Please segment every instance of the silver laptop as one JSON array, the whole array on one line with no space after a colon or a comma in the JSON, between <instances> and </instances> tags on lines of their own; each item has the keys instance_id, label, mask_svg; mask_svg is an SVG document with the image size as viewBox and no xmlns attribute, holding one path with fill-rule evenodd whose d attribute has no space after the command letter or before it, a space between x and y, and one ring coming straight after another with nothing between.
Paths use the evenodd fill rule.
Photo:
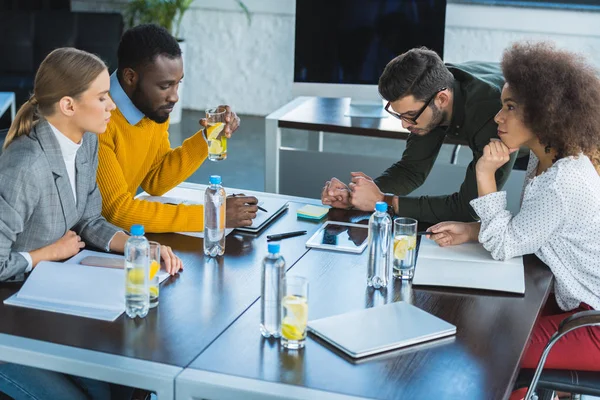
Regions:
<instances>
[{"instance_id":1,"label":"silver laptop","mask_svg":"<svg viewBox=\"0 0 600 400\"><path fill-rule=\"evenodd\" d=\"M265 228L272 221L288 209L288 202L280 199L267 197L260 199L258 205L267 211L266 212L259 209L252 225L248 227L236 228L237 231L253 233L257 233Z\"/></svg>"},{"instance_id":2,"label":"silver laptop","mask_svg":"<svg viewBox=\"0 0 600 400\"><path fill-rule=\"evenodd\" d=\"M388 305L347 313L308 322L308 331L334 346L353 358L359 358L432 340L456 334L455 326L416 307L405 302L397 302Z\"/></svg>"}]
</instances>

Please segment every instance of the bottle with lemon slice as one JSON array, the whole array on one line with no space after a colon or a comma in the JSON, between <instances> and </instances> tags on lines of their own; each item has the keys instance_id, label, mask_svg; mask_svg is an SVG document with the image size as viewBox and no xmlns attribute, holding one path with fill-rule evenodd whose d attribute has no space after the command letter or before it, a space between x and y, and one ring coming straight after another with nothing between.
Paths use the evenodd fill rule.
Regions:
<instances>
[{"instance_id":1,"label":"bottle with lemon slice","mask_svg":"<svg viewBox=\"0 0 600 400\"><path fill-rule=\"evenodd\" d=\"M206 117L208 124L205 130L206 137L208 144L208 159L211 161L220 161L227 158L227 138L224 133L225 123L225 114L226 112L224 108L214 108L212 109L206 110Z\"/></svg>"},{"instance_id":2,"label":"bottle with lemon slice","mask_svg":"<svg viewBox=\"0 0 600 400\"><path fill-rule=\"evenodd\" d=\"M394 259L393 266L393 276L396 278L410 280L413 278L415 266L415 257L417 241L416 239L417 227L417 221L410 218L397 218L394 222L394 232L393 255Z\"/></svg>"},{"instance_id":3,"label":"bottle with lemon slice","mask_svg":"<svg viewBox=\"0 0 600 400\"><path fill-rule=\"evenodd\" d=\"M295 350L304 347L305 343L308 318L308 280L302 277L292 276L286 276L284 280L284 296L282 300L281 342L281 345L285 348Z\"/></svg>"},{"instance_id":4,"label":"bottle with lemon slice","mask_svg":"<svg viewBox=\"0 0 600 400\"><path fill-rule=\"evenodd\" d=\"M144 227L141 225L133 225L130 230L131 236L127 241L125 247L125 297L126 313L128 317L132 318L139 317L143 318L148 314L149 308L149 243L144 236Z\"/></svg>"}]
</instances>

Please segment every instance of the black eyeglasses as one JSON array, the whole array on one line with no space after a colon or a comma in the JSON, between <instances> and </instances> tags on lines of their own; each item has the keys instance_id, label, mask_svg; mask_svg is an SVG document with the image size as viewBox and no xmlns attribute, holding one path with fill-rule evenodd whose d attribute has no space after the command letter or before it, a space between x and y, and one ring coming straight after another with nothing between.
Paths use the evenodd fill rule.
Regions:
<instances>
[{"instance_id":1,"label":"black eyeglasses","mask_svg":"<svg viewBox=\"0 0 600 400\"><path fill-rule=\"evenodd\" d=\"M436 97L438 93L447 89L448 88L444 87L438 90L429 98L418 112L414 116L410 117L405 115L407 113L401 114L397 113L391 109L391 102L388 102L385 107L385 111L392 115L394 117L412 124L416 125L417 121L420 116L430 104L432 100Z\"/></svg>"}]
</instances>

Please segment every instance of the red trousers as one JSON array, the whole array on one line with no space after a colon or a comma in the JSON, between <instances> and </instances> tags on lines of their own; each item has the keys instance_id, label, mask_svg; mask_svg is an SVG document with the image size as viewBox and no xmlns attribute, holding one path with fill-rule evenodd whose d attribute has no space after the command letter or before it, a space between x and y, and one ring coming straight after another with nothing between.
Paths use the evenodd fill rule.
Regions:
<instances>
[{"instance_id":1,"label":"red trousers","mask_svg":"<svg viewBox=\"0 0 600 400\"><path fill-rule=\"evenodd\" d=\"M585 327L571 332L562 337L552 348L544 365L544 369L570 369L584 371L600 371L600 327ZM521 364L521 368L533 369L537 367L542 353L550 338L558 329L559 324L567 317L581 311L593 309L591 307L583 303L577 309L566 312L560 310L553 295L547 302L540 318L535 325L529 340L529 344ZM521 389L514 392L511 396L511 400L522 399L526 393L526 389Z\"/></svg>"}]
</instances>

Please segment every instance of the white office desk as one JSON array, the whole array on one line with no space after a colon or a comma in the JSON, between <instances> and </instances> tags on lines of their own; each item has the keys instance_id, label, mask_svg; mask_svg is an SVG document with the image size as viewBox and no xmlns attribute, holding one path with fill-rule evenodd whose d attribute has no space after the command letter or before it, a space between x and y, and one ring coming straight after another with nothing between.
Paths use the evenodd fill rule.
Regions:
<instances>
[{"instance_id":1,"label":"white office desk","mask_svg":"<svg viewBox=\"0 0 600 400\"><path fill-rule=\"evenodd\" d=\"M11 122L14 121L16 113L16 98L14 93L10 92L0 92L0 118L10 107L11 118Z\"/></svg>"}]
</instances>

